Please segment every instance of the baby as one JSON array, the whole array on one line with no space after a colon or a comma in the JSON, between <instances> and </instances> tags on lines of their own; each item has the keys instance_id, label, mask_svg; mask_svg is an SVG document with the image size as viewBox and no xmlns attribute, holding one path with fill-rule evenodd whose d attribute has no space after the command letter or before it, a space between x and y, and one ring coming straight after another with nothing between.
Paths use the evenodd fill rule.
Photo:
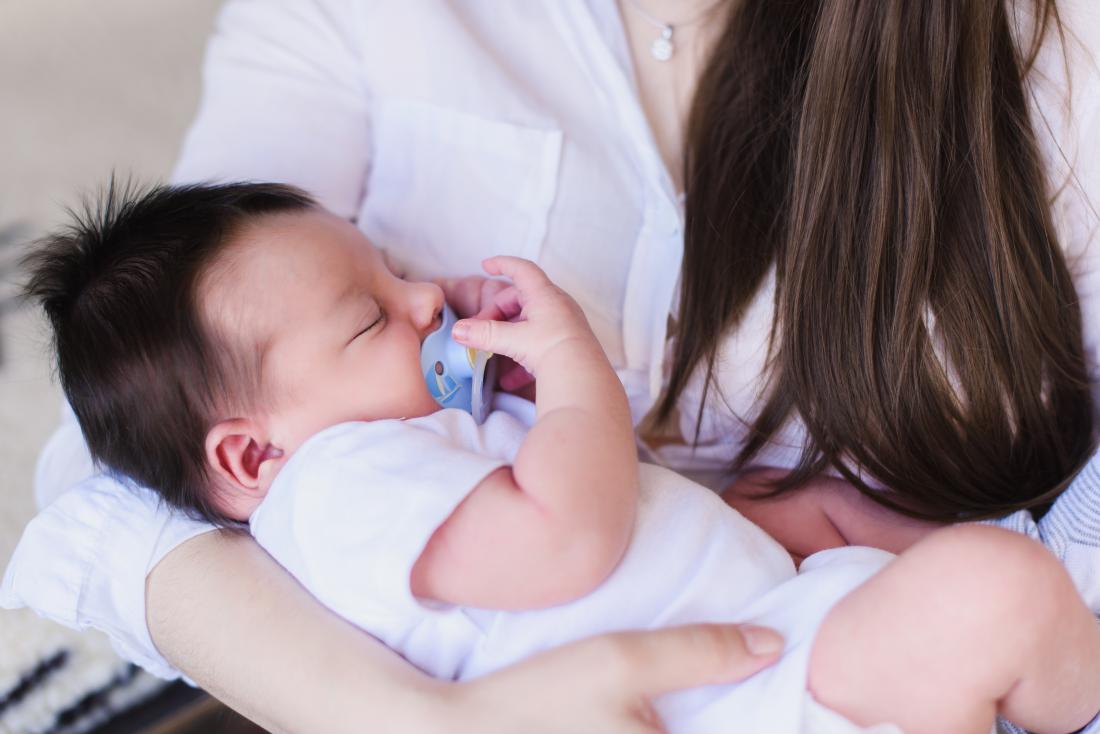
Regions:
<instances>
[{"instance_id":1,"label":"baby","mask_svg":"<svg viewBox=\"0 0 1100 734\"><path fill-rule=\"evenodd\" d=\"M420 368L421 344L440 327L444 295L435 284L399 279L355 226L323 211L300 190L271 183L109 191L100 209L40 242L27 291L41 302L53 326L61 381L97 462L156 491L173 506L225 525L241 524L321 601L431 674L448 680L477 677L546 648L600 632L702 621L750 621L781 629L789 643L781 662L743 683L672 694L656 706L671 732L987 732L998 712L1036 731L1066 732L1081 728L1100 707L1100 632L1086 610L1051 622L1059 600L1076 593L1037 544L996 528L970 527L937 532L899 557L866 548L839 548L809 558L798 575L784 549L709 491L657 466L638 465L629 411L623 389L577 304L528 261L502 256L485 261L486 272L513 281L494 301L502 321L463 320L452 329L458 343L511 357L536 377L538 388L533 423L499 409L478 425L469 413L439 407ZM1066 680L1086 681L1081 695Z\"/></svg>"}]
</instances>

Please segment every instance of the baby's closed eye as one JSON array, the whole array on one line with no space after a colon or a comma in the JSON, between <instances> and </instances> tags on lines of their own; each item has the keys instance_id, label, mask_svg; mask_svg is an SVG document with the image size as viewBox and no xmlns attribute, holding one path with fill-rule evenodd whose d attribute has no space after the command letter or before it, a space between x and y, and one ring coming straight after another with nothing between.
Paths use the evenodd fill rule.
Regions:
<instances>
[{"instance_id":1,"label":"baby's closed eye","mask_svg":"<svg viewBox=\"0 0 1100 734\"><path fill-rule=\"evenodd\" d=\"M385 317L385 313L379 310L374 312L365 320L364 325L359 328L353 337L349 340L349 344L382 324Z\"/></svg>"}]
</instances>

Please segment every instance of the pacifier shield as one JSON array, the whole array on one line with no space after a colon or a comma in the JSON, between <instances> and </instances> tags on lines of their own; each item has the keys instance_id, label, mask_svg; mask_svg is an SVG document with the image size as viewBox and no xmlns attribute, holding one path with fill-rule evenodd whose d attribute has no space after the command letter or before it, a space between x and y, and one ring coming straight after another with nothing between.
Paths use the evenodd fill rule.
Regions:
<instances>
[{"instance_id":1,"label":"pacifier shield","mask_svg":"<svg viewBox=\"0 0 1100 734\"><path fill-rule=\"evenodd\" d=\"M457 408L471 413L477 422L481 424L487 416L492 397L493 375L495 371L492 353L471 349L453 340L451 333L457 319L452 309L444 303L441 326L426 337L422 345L420 358L421 368L429 392L440 406L447 408Z\"/></svg>"}]
</instances>

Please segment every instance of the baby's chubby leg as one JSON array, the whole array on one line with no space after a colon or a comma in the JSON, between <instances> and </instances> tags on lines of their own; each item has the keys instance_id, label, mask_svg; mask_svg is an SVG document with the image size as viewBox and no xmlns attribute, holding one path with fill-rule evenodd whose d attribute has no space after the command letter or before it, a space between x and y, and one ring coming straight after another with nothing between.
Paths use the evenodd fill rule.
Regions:
<instances>
[{"instance_id":1,"label":"baby's chubby leg","mask_svg":"<svg viewBox=\"0 0 1100 734\"><path fill-rule=\"evenodd\" d=\"M892 721L909 734L988 733L997 714L1039 734L1072 732L1085 725L1100 709L1100 629L1059 562L1037 542L998 528L970 524L941 530L920 541L830 611L815 641L809 677L811 691L820 702L863 726Z\"/></svg>"}]
</instances>

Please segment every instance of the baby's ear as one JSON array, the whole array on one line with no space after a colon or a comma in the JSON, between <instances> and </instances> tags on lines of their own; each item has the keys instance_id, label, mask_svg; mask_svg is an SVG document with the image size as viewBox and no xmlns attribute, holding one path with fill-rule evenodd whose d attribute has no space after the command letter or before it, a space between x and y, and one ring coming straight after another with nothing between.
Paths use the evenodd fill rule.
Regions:
<instances>
[{"instance_id":1,"label":"baby's ear","mask_svg":"<svg viewBox=\"0 0 1100 734\"><path fill-rule=\"evenodd\" d=\"M259 423L247 418L235 418L219 422L208 431L205 443L206 458L212 477L216 478L215 502L223 506L222 510L236 519L246 519L266 493L267 483L262 480L261 468L265 461L277 460L283 456L282 450L269 444L267 433Z\"/></svg>"}]
</instances>

